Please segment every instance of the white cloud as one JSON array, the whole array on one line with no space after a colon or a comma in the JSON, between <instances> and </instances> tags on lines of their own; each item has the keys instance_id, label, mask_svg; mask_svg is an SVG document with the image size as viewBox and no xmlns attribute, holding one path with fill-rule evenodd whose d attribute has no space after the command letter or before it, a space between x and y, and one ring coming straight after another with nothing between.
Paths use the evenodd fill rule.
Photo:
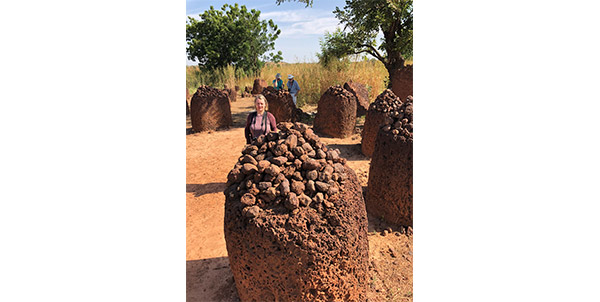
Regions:
<instances>
[{"instance_id":1,"label":"white cloud","mask_svg":"<svg viewBox=\"0 0 600 302\"><path fill-rule=\"evenodd\" d=\"M317 35L322 36L326 32L333 32L339 25L338 21L331 12L322 10L298 9L300 10L277 11L264 13L261 13L260 20L266 20L271 19L276 23L281 31L280 38L286 37L293 38L301 36ZM198 20L198 14L188 14L186 17L186 22L190 16Z\"/></svg>"},{"instance_id":2,"label":"white cloud","mask_svg":"<svg viewBox=\"0 0 600 302\"><path fill-rule=\"evenodd\" d=\"M333 17L333 13L330 11L314 9L298 9L296 10L279 11L265 12L260 14L260 19L264 20L269 19L273 20L276 23L284 23L295 22L308 21L326 17Z\"/></svg>"},{"instance_id":3,"label":"white cloud","mask_svg":"<svg viewBox=\"0 0 600 302\"><path fill-rule=\"evenodd\" d=\"M331 11L315 9L296 9L298 10L277 11L262 13L260 18L264 20L271 19L276 23L281 31L280 37L283 38L287 37L292 38L303 36L315 35L322 36L326 31L331 32L335 30L339 23Z\"/></svg>"},{"instance_id":4,"label":"white cloud","mask_svg":"<svg viewBox=\"0 0 600 302\"><path fill-rule=\"evenodd\" d=\"M292 38L296 36L315 35L323 36L325 32L333 32L339 25L339 21L334 17L324 17L308 21L298 22L292 24L288 26L280 26L281 32L280 37L288 37Z\"/></svg>"}]
</instances>

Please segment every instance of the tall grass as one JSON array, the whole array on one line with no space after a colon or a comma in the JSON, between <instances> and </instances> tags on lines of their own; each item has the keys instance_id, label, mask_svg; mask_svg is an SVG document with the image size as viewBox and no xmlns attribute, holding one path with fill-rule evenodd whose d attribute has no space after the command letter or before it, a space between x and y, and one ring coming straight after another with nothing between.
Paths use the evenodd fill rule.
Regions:
<instances>
[{"instance_id":1,"label":"tall grass","mask_svg":"<svg viewBox=\"0 0 600 302\"><path fill-rule=\"evenodd\" d=\"M236 85L236 70L234 66L230 65L226 67L212 72L204 72L200 70L198 66L187 66L186 71L186 87L192 95L200 85L206 85L222 89L226 85L232 88Z\"/></svg>"},{"instance_id":2,"label":"tall grass","mask_svg":"<svg viewBox=\"0 0 600 302\"><path fill-rule=\"evenodd\" d=\"M257 76L248 76L237 74L233 65L211 73L201 72L197 66L188 66L186 71L187 87L191 95L201 84L221 88L226 84L230 87L237 85L242 91L246 85L252 88L255 77L266 80L268 85L272 85L272 81L277 73L281 73L284 84L287 84L287 75L292 74L302 90L298 95L298 104L300 108L306 105L316 105L322 95L331 85L342 85L350 80L360 83L365 84L369 93L369 100L373 101L386 87L388 79L388 74L383 64L376 60L356 62L341 62L327 68L318 63L298 63L292 64L282 63L278 64L270 63L266 64Z\"/></svg>"}]
</instances>

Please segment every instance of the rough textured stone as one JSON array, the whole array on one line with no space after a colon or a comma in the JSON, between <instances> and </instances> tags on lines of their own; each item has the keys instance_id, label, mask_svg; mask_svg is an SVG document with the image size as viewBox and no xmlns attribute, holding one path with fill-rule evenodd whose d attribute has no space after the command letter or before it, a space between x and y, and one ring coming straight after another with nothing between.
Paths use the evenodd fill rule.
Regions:
<instances>
[{"instance_id":1,"label":"rough textured stone","mask_svg":"<svg viewBox=\"0 0 600 302\"><path fill-rule=\"evenodd\" d=\"M388 121L389 123L381 127L377 136L370 167L367 193L365 198L368 212L377 217L381 217L389 223L402 226L412 226L413 220L413 161L412 104L411 98L404 103L398 110L400 114Z\"/></svg>"},{"instance_id":2,"label":"rough textured stone","mask_svg":"<svg viewBox=\"0 0 600 302\"><path fill-rule=\"evenodd\" d=\"M330 87L321 97L318 103L317 113L314 122L314 130L318 133L324 134L338 138L344 138L353 134L356 123L356 99L353 94L338 85Z\"/></svg>"},{"instance_id":3,"label":"rough textured stone","mask_svg":"<svg viewBox=\"0 0 600 302\"><path fill-rule=\"evenodd\" d=\"M235 90L230 88L226 88L222 90L226 93L230 102L235 102L237 99L237 94Z\"/></svg>"},{"instance_id":4,"label":"rough textured stone","mask_svg":"<svg viewBox=\"0 0 600 302\"><path fill-rule=\"evenodd\" d=\"M285 141L288 146L288 150L289 148L290 150L296 147L297 145L297 136L293 134L289 136L288 136Z\"/></svg>"},{"instance_id":5,"label":"rough textured stone","mask_svg":"<svg viewBox=\"0 0 600 302\"><path fill-rule=\"evenodd\" d=\"M277 122L294 122L298 120L297 109L293 102L292 97L287 91L283 90L276 91L274 88L269 86L262 91L262 93L268 101L269 112L273 114Z\"/></svg>"},{"instance_id":6,"label":"rough textured stone","mask_svg":"<svg viewBox=\"0 0 600 302\"><path fill-rule=\"evenodd\" d=\"M355 96L356 100L357 106L356 116L365 116L369 106L369 102L368 91L363 84L350 81L344 84L344 88Z\"/></svg>"},{"instance_id":7,"label":"rough textured stone","mask_svg":"<svg viewBox=\"0 0 600 302\"><path fill-rule=\"evenodd\" d=\"M191 116L192 128L197 132L209 130L215 130L219 128L229 127L233 124L228 96L221 90L207 86L200 86L196 92L192 97L191 102Z\"/></svg>"},{"instance_id":8,"label":"rough textured stone","mask_svg":"<svg viewBox=\"0 0 600 302\"><path fill-rule=\"evenodd\" d=\"M315 196L316 202L320 203L324 201L324 194L321 192L317 192Z\"/></svg>"},{"instance_id":9,"label":"rough textured stone","mask_svg":"<svg viewBox=\"0 0 600 302\"><path fill-rule=\"evenodd\" d=\"M301 205L305 207L308 207L312 201L312 200L308 195L302 194L298 196L298 199Z\"/></svg>"},{"instance_id":10,"label":"rough textured stone","mask_svg":"<svg viewBox=\"0 0 600 302\"><path fill-rule=\"evenodd\" d=\"M329 185L326 183L320 181L316 181L315 184L317 190L323 192L327 192L329 188Z\"/></svg>"},{"instance_id":11,"label":"rough textured stone","mask_svg":"<svg viewBox=\"0 0 600 302\"><path fill-rule=\"evenodd\" d=\"M263 89L267 87L267 84L265 80L256 78L254 81L253 87L251 93L251 94L255 95L260 94L262 93Z\"/></svg>"},{"instance_id":12,"label":"rough textured stone","mask_svg":"<svg viewBox=\"0 0 600 302\"><path fill-rule=\"evenodd\" d=\"M291 191L297 193L295 194L299 195L303 193L305 189L305 185L300 181L292 180L291 187Z\"/></svg>"},{"instance_id":13,"label":"rough textured stone","mask_svg":"<svg viewBox=\"0 0 600 302\"><path fill-rule=\"evenodd\" d=\"M302 195L286 199L285 204L294 209L292 215L287 208L278 206L274 208L245 210L240 202L227 196L225 208L225 235L230 265L238 292L241 301L365 301L368 282L368 250L366 213L361 200L361 189L355 174L346 166L350 178L341 193L328 200L322 200L325 209L322 214L315 210L310 202ZM312 206L303 206L307 202Z\"/></svg>"},{"instance_id":14,"label":"rough textured stone","mask_svg":"<svg viewBox=\"0 0 600 302\"><path fill-rule=\"evenodd\" d=\"M402 105L402 101L391 90L386 89L378 96L374 102L370 104L369 109L366 115L364 127L362 132L361 151L366 156L372 156L377 135L377 133L380 127L385 124L386 119L390 118L390 113L394 110L394 106L398 108Z\"/></svg>"},{"instance_id":15,"label":"rough textured stone","mask_svg":"<svg viewBox=\"0 0 600 302\"><path fill-rule=\"evenodd\" d=\"M265 172L263 171L271 165L272 164L268 161L264 160L260 160L257 166L259 174L260 173Z\"/></svg>"},{"instance_id":16,"label":"rough textured stone","mask_svg":"<svg viewBox=\"0 0 600 302\"><path fill-rule=\"evenodd\" d=\"M287 158L283 156L278 156L280 157L275 157L271 159L271 162L276 165L280 166L284 164L287 160Z\"/></svg>"},{"instance_id":17,"label":"rough textured stone","mask_svg":"<svg viewBox=\"0 0 600 302\"><path fill-rule=\"evenodd\" d=\"M190 97L188 89L186 87L186 116L189 116L190 114L189 102L191 97Z\"/></svg>"},{"instance_id":18,"label":"rough textured stone","mask_svg":"<svg viewBox=\"0 0 600 302\"><path fill-rule=\"evenodd\" d=\"M279 174L281 170L278 166L274 165L271 165L265 169L265 173L273 176L277 176Z\"/></svg>"},{"instance_id":19,"label":"rough textured stone","mask_svg":"<svg viewBox=\"0 0 600 302\"><path fill-rule=\"evenodd\" d=\"M243 195L241 199L242 204L247 205L254 205L256 201L256 200L255 196L249 193L247 193Z\"/></svg>"},{"instance_id":20,"label":"rough textured stone","mask_svg":"<svg viewBox=\"0 0 600 302\"><path fill-rule=\"evenodd\" d=\"M295 192L290 192L287 197L285 201L285 207L289 209L290 210L294 210L298 208L299 206L299 201Z\"/></svg>"},{"instance_id":21,"label":"rough textured stone","mask_svg":"<svg viewBox=\"0 0 600 302\"><path fill-rule=\"evenodd\" d=\"M274 155L280 157L278 156L283 156L288 150L288 149L287 145L283 144L277 144L275 148L272 151ZM284 159L285 157L287 161L287 159L285 156Z\"/></svg>"},{"instance_id":22,"label":"rough textured stone","mask_svg":"<svg viewBox=\"0 0 600 302\"><path fill-rule=\"evenodd\" d=\"M314 170L320 168L320 163L317 161L313 159L308 159L302 164L302 168L306 170Z\"/></svg>"},{"instance_id":23,"label":"rough textured stone","mask_svg":"<svg viewBox=\"0 0 600 302\"><path fill-rule=\"evenodd\" d=\"M326 158L326 154L323 150L319 149L316 154L316 158L321 159Z\"/></svg>"},{"instance_id":24,"label":"rough textured stone","mask_svg":"<svg viewBox=\"0 0 600 302\"><path fill-rule=\"evenodd\" d=\"M261 190L265 191L272 186L272 183L270 182L266 182L267 181L263 182L259 182L258 185L258 189ZM255 174L258 175L260 174Z\"/></svg>"},{"instance_id":25,"label":"rough textured stone","mask_svg":"<svg viewBox=\"0 0 600 302\"><path fill-rule=\"evenodd\" d=\"M242 214L244 216L249 218L253 218L259 215L260 211L260 208L257 206L251 206L243 209Z\"/></svg>"},{"instance_id":26,"label":"rough textured stone","mask_svg":"<svg viewBox=\"0 0 600 302\"><path fill-rule=\"evenodd\" d=\"M227 177L228 179L228 180L227 184L230 185L233 183L235 183L240 182L243 178L243 174L241 171L241 167L239 168L235 168L230 171Z\"/></svg>"},{"instance_id":27,"label":"rough textured stone","mask_svg":"<svg viewBox=\"0 0 600 302\"><path fill-rule=\"evenodd\" d=\"M257 167L255 165L248 163L244 163L241 169L242 173L246 174L250 174L256 171L258 171Z\"/></svg>"},{"instance_id":28,"label":"rough textured stone","mask_svg":"<svg viewBox=\"0 0 600 302\"><path fill-rule=\"evenodd\" d=\"M240 159L240 163L244 164L245 163L249 163L253 165L257 165L258 163L255 158L247 154L241 157L243 158Z\"/></svg>"},{"instance_id":29,"label":"rough textured stone","mask_svg":"<svg viewBox=\"0 0 600 302\"><path fill-rule=\"evenodd\" d=\"M260 149L257 146L253 145L248 145L242 150L242 154L250 154L255 153Z\"/></svg>"},{"instance_id":30,"label":"rough textured stone","mask_svg":"<svg viewBox=\"0 0 600 302\"><path fill-rule=\"evenodd\" d=\"M288 179L286 178L282 181L281 182L279 186L279 189L282 195L287 195L290 191L290 184Z\"/></svg>"},{"instance_id":31,"label":"rough textured stone","mask_svg":"<svg viewBox=\"0 0 600 302\"><path fill-rule=\"evenodd\" d=\"M409 95L413 95L413 65L408 65L394 71L391 77L392 90L394 94L402 99L406 99Z\"/></svg>"},{"instance_id":32,"label":"rough textured stone","mask_svg":"<svg viewBox=\"0 0 600 302\"><path fill-rule=\"evenodd\" d=\"M240 299L244 301L365 301L368 282L368 252L366 212L361 187L355 173L345 163L344 158L314 160L305 154L300 158L283 162L280 168L274 163L271 155L268 160L258 160L258 169L246 155L256 158L271 151L262 150L255 145L244 147L243 154L228 175L227 187L224 193L226 197L224 229L230 264ZM283 133L269 141L271 150L281 145L289 145L288 138L292 135L298 136L298 144L310 143L310 149L316 153L320 150L324 152L331 151L303 124L281 123L277 126ZM323 182L318 181L318 187L323 192L318 192L316 182L305 178L309 172L323 175ZM326 180L333 172L344 176L344 181Z\"/></svg>"}]
</instances>

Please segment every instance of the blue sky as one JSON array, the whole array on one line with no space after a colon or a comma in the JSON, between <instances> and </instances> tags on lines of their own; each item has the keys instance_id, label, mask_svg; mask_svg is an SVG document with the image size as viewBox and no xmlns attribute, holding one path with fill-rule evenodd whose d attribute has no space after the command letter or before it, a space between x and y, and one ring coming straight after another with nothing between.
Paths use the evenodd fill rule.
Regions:
<instances>
[{"instance_id":1,"label":"blue sky","mask_svg":"<svg viewBox=\"0 0 600 302\"><path fill-rule=\"evenodd\" d=\"M235 4L244 5L248 8L261 11L261 19L272 19L277 26L281 29L281 33L275 43L275 51L282 51L284 61L292 63L297 62L317 62L316 53L320 52L319 40L326 31L332 31L340 25L332 12L336 6L343 8L345 1L341 0L315 1L312 7L307 7L303 4L298 2L285 2L278 6L275 0L223 1L186 0L186 15L198 19L199 14L209 9L211 5L216 9L220 9L223 4ZM196 65L191 61L186 59L188 65Z\"/></svg>"}]
</instances>

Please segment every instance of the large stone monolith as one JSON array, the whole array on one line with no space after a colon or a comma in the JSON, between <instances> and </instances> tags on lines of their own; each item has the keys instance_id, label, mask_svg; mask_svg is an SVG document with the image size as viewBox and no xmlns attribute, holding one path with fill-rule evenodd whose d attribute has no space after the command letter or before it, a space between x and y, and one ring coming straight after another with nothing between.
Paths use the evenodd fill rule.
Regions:
<instances>
[{"instance_id":1,"label":"large stone monolith","mask_svg":"<svg viewBox=\"0 0 600 302\"><path fill-rule=\"evenodd\" d=\"M384 124L390 113L400 107L402 103L401 99L396 96L391 90L386 89L376 98L374 102L369 105L369 109L367 112L362 133L361 150L364 155L370 157L372 155L374 148L378 130Z\"/></svg>"},{"instance_id":2,"label":"large stone monolith","mask_svg":"<svg viewBox=\"0 0 600 302\"><path fill-rule=\"evenodd\" d=\"M263 89L267 87L268 86L265 80L257 78L257 79L254 80L253 88L252 89L251 94L255 95L260 94L262 93Z\"/></svg>"},{"instance_id":3,"label":"large stone monolith","mask_svg":"<svg viewBox=\"0 0 600 302\"><path fill-rule=\"evenodd\" d=\"M406 99L409 95L412 96L413 94L413 65L409 65L395 70L393 73L391 81L392 86L392 90L396 96L402 99Z\"/></svg>"},{"instance_id":4,"label":"large stone monolith","mask_svg":"<svg viewBox=\"0 0 600 302\"><path fill-rule=\"evenodd\" d=\"M368 213L382 219L392 224L412 227L413 223L413 110L412 99L409 99L398 108L390 113L391 118L379 129L376 140L369 171L368 187L365 199Z\"/></svg>"},{"instance_id":5,"label":"large stone monolith","mask_svg":"<svg viewBox=\"0 0 600 302\"><path fill-rule=\"evenodd\" d=\"M344 138L353 134L356 123L356 98L352 93L338 85L329 87L327 91L322 95L318 103L317 113L314 122L314 126L315 132L338 138Z\"/></svg>"},{"instance_id":6,"label":"large stone monolith","mask_svg":"<svg viewBox=\"0 0 600 302\"><path fill-rule=\"evenodd\" d=\"M275 118L277 123L282 122L294 122L298 120L298 111L296 107L293 102L292 97L287 91L283 90L276 91L273 87L269 86L262 91L262 93L267 100L268 104L268 111L272 113Z\"/></svg>"},{"instance_id":7,"label":"large stone monolith","mask_svg":"<svg viewBox=\"0 0 600 302\"><path fill-rule=\"evenodd\" d=\"M344 88L350 92L355 96L357 105L356 115L357 117L366 115L369 105L368 91L365 86L365 85L351 81L344 84Z\"/></svg>"},{"instance_id":8,"label":"large stone monolith","mask_svg":"<svg viewBox=\"0 0 600 302\"><path fill-rule=\"evenodd\" d=\"M367 219L360 185L354 171L347 166L337 150L328 149L306 124L279 123L280 132L258 137L252 144L245 147L240 158L228 175L225 208L224 230L230 265L241 301L365 301L368 283L368 261Z\"/></svg>"},{"instance_id":9,"label":"large stone monolith","mask_svg":"<svg viewBox=\"0 0 600 302\"><path fill-rule=\"evenodd\" d=\"M191 118L192 126L195 132L210 130L214 130L220 128L228 127L232 125L232 119L230 107L230 102L226 93L221 90L207 86L200 86L196 92L192 97L191 102Z\"/></svg>"}]
</instances>

